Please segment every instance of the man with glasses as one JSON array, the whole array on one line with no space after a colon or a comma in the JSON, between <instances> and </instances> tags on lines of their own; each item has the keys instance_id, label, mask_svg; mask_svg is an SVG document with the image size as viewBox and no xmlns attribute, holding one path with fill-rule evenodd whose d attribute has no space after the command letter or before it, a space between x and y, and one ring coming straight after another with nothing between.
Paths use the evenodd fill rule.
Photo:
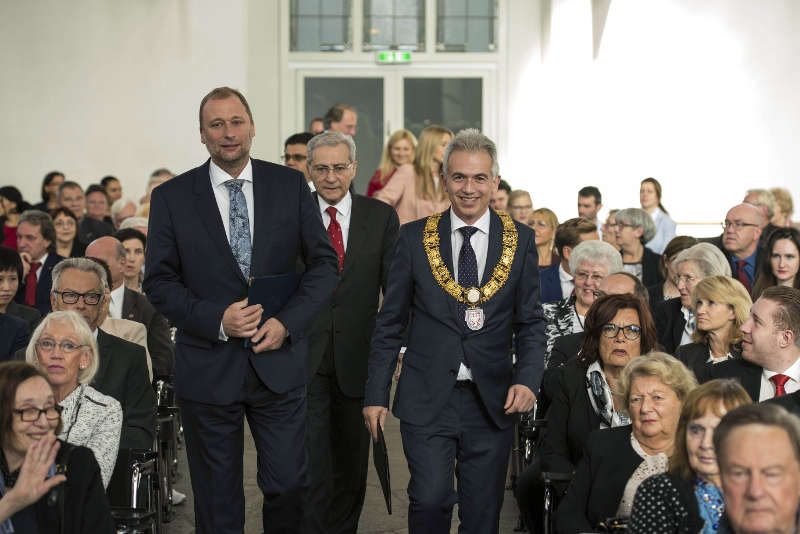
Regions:
<instances>
[{"instance_id":1,"label":"man with glasses","mask_svg":"<svg viewBox=\"0 0 800 534\"><path fill-rule=\"evenodd\" d=\"M307 158L307 144L314 136L314 134L304 132L294 134L287 138L284 145L284 153L281 158L286 166L302 172L311 190L314 191L314 184L309 173Z\"/></svg>"},{"instance_id":2,"label":"man with glasses","mask_svg":"<svg viewBox=\"0 0 800 534\"><path fill-rule=\"evenodd\" d=\"M89 258L71 258L61 261L53 270L53 286L50 299L54 311L75 311L85 319L97 339L99 358L99 367L92 386L99 391L116 399L121 404L123 412L123 425L120 440L120 448L152 448L155 431L156 400L154 391L150 384L144 348L138 345L109 334L98 328L108 294L108 286L105 271L99 264Z\"/></svg>"},{"instance_id":3,"label":"man with glasses","mask_svg":"<svg viewBox=\"0 0 800 534\"><path fill-rule=\"evenodd\" d=\"M52 280L51 273L55 265L64 258L55 253L56 236L52 218L47 213L37 210L28 210L23 212L18 223L17 236L17 247L23 266L22 274L15 299L18 304L26 305L38 309L41 314L45 315L51 311L50 302L50 292Z\"/></svg>"},{"instance_id":4,"label":"man with glasses","mask_svg":"<svg viewBox=\"0 0 800 534\"><path fill-rule=\"evenodd\" d=\"M759 239L762 233L763 219L761 210L752 204L742 203L729 210L723 223L723 235L711 241L726 254L731 266L732 276L740 281L748 291L751 291L760 257Z\"/></svg>"}]
</instances>

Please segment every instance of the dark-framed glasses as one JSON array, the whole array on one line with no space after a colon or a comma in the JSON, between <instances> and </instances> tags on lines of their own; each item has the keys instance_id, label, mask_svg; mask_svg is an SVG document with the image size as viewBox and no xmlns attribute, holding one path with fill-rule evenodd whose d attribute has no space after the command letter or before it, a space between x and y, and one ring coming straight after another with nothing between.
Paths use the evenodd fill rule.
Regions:
<instances>
[{"instance_id":1,"label":"dark-framed glasses","mask_svg":"<svg viewBox=\"0 0 800 534\"><path fill-rule=\"evenodd\" d=\"M617 338L619 332L622 331L625 338L632 341L638 339L641 334L641 327L636 325L627 325L623 327L611 323L603 325L601 331L602 335L607 338L613 339Z\"/></svg>"},{"instance_id":2,"label":"dark-framed glasses","mask_svg":"<svg viewBox=\"0 0 800 534\"><path fill-rule=\"evenodd\" d=\"M76 304L79 298L83 298L84 304L92 306L97 305L100 301L102 297L102 293L94 292L79 293L71 291L52 291L56 294L59 295L65 304Z\"/></svg>"},{"instance_id":3,"label":"dark-framed glasses","mask_svg":"<svg viewBox=\"0 0 800 534\"><path fill-rule=\"evenodd\" d=\"M734 231L738 231L744 228L749 227L757 227L760 225L741 221L733 221L727 220L723 222L722 221L721 225L724 230L726 230L731 227L732 227Z\"/></svg>"},{"instance_id":4,"label":"dark-framed glasses","mask_svg":"<svg viewBox=\"0 0 800 534\"><path fill-rule=\"evenodd\" d=\"M286 153L281 156L281 159L285 162L289 161L291 160L297 162L295 163L300 163L306 160L308 156L301 154L290 154Z\"/></svg>"},{"instance_id":5,"label":"dark-framed glasses","mask_svg":"<svg viewBox=\"0 0 800 534\"><path fill-rule=\"evenodd\" d=\"M81 348L88 346L81 344L76 344L70 341L64 341L57 343L53 340L47 339L37 341L36 346L43 353L52 353L56 347L59 347L63 354L70 354Z\"/></svg>"},{"instance_id":6,"label":"dark-framed glasses","mask_svg":"<svg viewBox=\"0 0 800 534\"><path fill-rule=\"evenodd\" d=\"M49 421L55 421L59 419L63 409L60 405L53 405L53 406L41 409L35 407L31 407L13 410L13 412L19 414L21 422L34 422L38 420L41 414L44 414L46 419Z\"/></svg>"}]
</instances>

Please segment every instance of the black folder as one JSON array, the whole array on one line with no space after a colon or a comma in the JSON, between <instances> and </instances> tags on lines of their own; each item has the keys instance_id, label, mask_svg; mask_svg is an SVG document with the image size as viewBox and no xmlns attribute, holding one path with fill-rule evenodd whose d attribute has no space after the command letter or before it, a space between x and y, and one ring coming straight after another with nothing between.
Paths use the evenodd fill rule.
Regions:
<instances>
[{"instance_id":1,"label":"black folder","mask_svg":"<svg viewBox=\"0 0 800 534\"><path fill-rule=\"evenodd\" d=\"M374 464L383 492L386 503L388 515L392 515L391 500L391 492L389 466L387 446L380 423L378 421L378 441L373 443L373 456Z\"/></svg>"},{"instance_id":2,"label":"black folder","mask_svg":"<svg viewBox=\"0 0 800 534\"><path fill-rule=\"evenodd\" d=\"M276 316L298 289L303 273L289 273L287 274L263 276L251 278L248 293L248 305L261 304L263 309L259 328L270 318ZM245 347L251 346L249 337L244 343Z\"/></svg>"}]
</instances>

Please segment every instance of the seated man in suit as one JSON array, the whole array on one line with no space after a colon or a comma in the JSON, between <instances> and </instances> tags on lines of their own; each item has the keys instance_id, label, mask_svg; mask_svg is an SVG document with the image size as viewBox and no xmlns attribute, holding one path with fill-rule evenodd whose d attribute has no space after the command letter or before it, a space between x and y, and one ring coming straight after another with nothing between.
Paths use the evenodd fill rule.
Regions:
<instances>
[{"instance_id":1,"label":"seated man in suit","mask_svg":"<svg viewBox=\"0 0 800 534\"><path fill-rule=\"evenodd\" d=\"M4 313L0 313L0 361L7 361L13 359L17 351L22 350L26 347L31 336L31 331L26 321L22 319Z\"/></svg>"},{"instance_id":2,"label":"seated man in suit","mask_svg":"<svg viewBox=\"0 0 800 534\"><path fill-rule=\"evenodd\" d=\"M156 398L149 381L144 349L140 346L107 333L98 328L108 288L105 271L98 263L87 258L69 258L58 264L53 271L53 288L51 294L51 300L54 311L74 310L85 319L96 336L99 353L99 368L92 386L102 393L113 397L120 402L123 412L123 425L120 440L120 448L152 448L155 430Z\"/></svg>"},{"instance_id":3,"label":"seated man in suit","mask_svg":"<svg viewBox=\"0 0 800 534\"><path fill-rule=\"evenodd\" d=\"M755 403L797 392L800 388L800 290L784 286L774 286L766 289L758 300L754 303L748 318L740 327L743 335L742 346L742 359L732 359L719 364L706 366L703 377L698 377L702 382L715 378L738 378Z\"/></svg>"},{"instance_id":4,"label":"seated man in suit","mask_svg":"<svg viewBox=\"0 0 800 534\"><path fill-rule=\"evenodd\" d=\"M78 221L78 238L80 242L86 244L100 237L113 233L113 228L107 223L86 216L85 210L86 206L86 200L83 189L78 183L71 181L65 181L59 186L58 193L59 204L73 212Z\"/></svg>"},{"instance_id":5,"label":"seated man in suit","mask_svg":"<svg viewBox=\"0 0 800 534\"><path fill-rule=\"evenodd\" d=\"M127 253L121 242L112 236L104 236L87 245L86 256L102 259L108 266L111 274L110 291L109 316L115 319L127 319L142 323L147 327L147 342L155 376L172 376L174 363L174 356L172 344L169 336L169 326L164 316L157 312L144 295L125 287L124 280L124 271Z\"/></svg>"},{"instance_id":6,"label":"seated man in suit","mask_svg":"<svg viewBox=\"0 0 800 534\"><path fill-rule=\"evenodd\" d=\"M33 331L41 318L41 313L35 308L23 305L13 301L16 295L23 276L23 265L19 253L11 248L0 245L0 312L22 319L27 323L31 332Z\"/></svg>"},{"instance_id":7,"label":"seated man in suit","mask_svg":"<svg viewBox=\"0 0 800 534\"><path fill-rule=\"evenodd\" d=\"M761 251L759 246L764 220L761 210L756 206L746 203L742 203L731 208L726 215L723 234L709 241L716 246L724 253L730 264L732 276L740 281L748 291L752 290L757 268L760 262Z\"/></svg>"},{"instance_id":8,"label":"seated man in suit","mask_svg":"<svg viewBox=\"0 0 800 534\"><path fill-rule=\"evenodd\" d=\"M15 299L17 303L36 308L43 316L51 311L50 298L50 292L52 280L51 273L54 266L63 258L55 253L55 229L52 219L47 213L36 210L27 210L21 214L17 230L18 249L23 265L23 276Z\"/></svg>"},{"instance_id":9,"label":"seated man in suit","mask_svg":"<svg viewBox=\"0 0 800 534\"><path fill-rule=\"evenodd\" d=\"M573 218L561 223L556 230L554 242L557 254L562 259L558 269L547 269L542 273L541 284L541 298L543 303L556 302L570 297L574 288L573 276L570 271L569 260L573 249L582 242L590 240L599 240L597 225L583 218Z\"/></svg>"}]
</instances>

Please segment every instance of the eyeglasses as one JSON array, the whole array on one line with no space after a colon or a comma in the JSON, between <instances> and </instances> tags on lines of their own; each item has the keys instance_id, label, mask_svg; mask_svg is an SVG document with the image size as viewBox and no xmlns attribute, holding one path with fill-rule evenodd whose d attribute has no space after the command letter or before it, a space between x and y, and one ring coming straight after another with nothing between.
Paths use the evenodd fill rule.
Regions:
<instances>
[{"instance_id":1,"label":"eyeglasses","mask_svg":"<svg viewBox=\"0 0 800 534\"><path fill-rule=\"evenodd\" d=\"M81 296L85 304L92 306L97 305L100 301L102 297L102 293L91 292L83 293L79 293L71 291L53 291L54 294L59 294L65 304L76 304Z\"/></svg>"},{"instance_id":2,"label":"eyeglasses","mask_svg":"<svg viewBox=\"0 0 800 534\"><path fill-rule=\"evenodd\" d=\"M19 414L21 422L33 422L37 421L42 413L45 413L45 418L49 421L55 421L59 419L63 409L60 405L54 405L50 407L41 409L33 407L12 410L13 412Z\"/></svg>"},{"instance_id":3,"label":"eyeglasses","mask_svg":"<svg viewBox=\"0 0 800 534\"><path fill-rule=\"evenodd\" d=\"M698 279L698 278L693 276L687 275L678 275L677 278L677 282L683 281L684 283L689 284L690 284Z\"/></svg>"},{"instance_id":4,"label":"eyeglasses","mask_svg":"<svg viewBox=\"0 0 800 534\"><path fill-rule=\"evenodd\" d=\"M308 156L301 154L285 154L281 156L281 159L285 162L292 160L298 163L300 163L306 160Z\"/></svg>"},{"instance_id":5,"label":"eyeglasses","mask_svg":"<svg viewBox=\"0 0 800 534\"><path fill-rule=\"evenodd\" d=\"M332 168L327 166L313 166L311 170L313 174L319 177L325 177L332 171L334 175L341 177L345 172L351 168L352 168L353 163L347 164L338 164L333 166Z\"/></svg>"},{"instance_id":6,"label":"eyeglasses","mask_svg":"<svg viewBox=\"0 0 800 534\"><path fill-rule=\"evenodd\" d=\"M63 341L59 343L49 339L37 341L36 346L44 353L52 353L57 345L63 354L70 354L81 348L85 347L88 345L80 344L76 344L69 341Z\"/></svg>"},{"instance_id":7,"label":"eyeglasses","mask_svg":"<svg viewBox=\"0 0 800 534\"><path fill-rule=\"evenodd\" d=\"M641 328L636 325L627 325L623 327L620 327L614 324L604 324L601 330L602 335L607 338L614 339L618 337L618 333L622 331L625 338L632 341L638 339L641 334Z\"/></svg>"},{"instance_id":8,"label":"eyeglasses","mask_svg":"<svg viewBox=\"0 0 800 534\"><path fill-rule=\"evenodd\" d=\"M587 279L591 279L594 283L600 283L605 277L601 275L595 274L591 274L578 271L573 278L577 281L583 281Z\"/></svg>"},{"instance_id":9,"label":"eyeglasses","mask_svg":"<svg viewBox=\"0 0 800 534\"><path fill-rule=\"evenodd\" d=\"M723 229L726 230L731 227L736 231L738 231L746 227L758 227L758 224L742 222L743 221L731 221L727 220L721 223L720 223Z\"/></svg>"}]
</instances>

